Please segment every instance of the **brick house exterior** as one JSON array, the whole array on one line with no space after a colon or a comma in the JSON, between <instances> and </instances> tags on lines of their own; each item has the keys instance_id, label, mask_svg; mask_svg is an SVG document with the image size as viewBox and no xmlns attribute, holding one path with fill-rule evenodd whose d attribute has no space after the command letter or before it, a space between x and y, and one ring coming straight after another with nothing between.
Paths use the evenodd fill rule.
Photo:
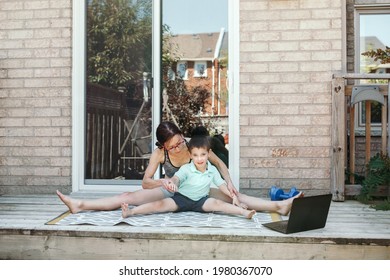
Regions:
<instances>
[{"instance_id":1,"label":"brick house exterior","mask_svg":"<svg viewBox=\"0 0 390 280\"><path fill-rule=\"evenodd\" d=\"M172 66L175 70L180 62L185 63L187 71L187 76L184 82L191 92L192 88L200 86L205 88L212 93L208 101L205 105L204 114L215 116L226 116L227 112L227 91L226 87L227 79L227 68L223 64L223 58L227 55L228 35L223 29L220 33L215 32L211 33L191 34L182 34L176 35L170 38L170 45L178 47L173 56L180 57L180 61ZM196 71L196 63L206 64L204 75L200 75Z\"/></svg>"},{"instance_id":2,"label":"brick house exterior","mask_svg":"<svg viewBox=\"0 0 390 280\"><path fill-rule=\"evenodd\" d=\"M71 103L72 93L71 89L72 55L72 0L63 1L0 1L1 36L0 49L1 70L0 87L1 104L0 137L0 193L42 193L53 192L53 188L69 188L71 184L71 151L72 147L71 122Z\"/></svg>"},{"instance_id":3,"label":"brick house exterior","mask_svg":"<svg viewBox=\"0 0 390 280\"><path fill-rule=\"evenodd\" d=\"M330 189L331 137L331 77L334 72L353 71L353 3L357 4L390 1L332 0L307 0L275 1L240 0L240 102L239 106L240 148L240 191L263 195L271 184L287 188L293 185L305 190L326 191ZM0 194L37 193L53 193L55 189L70 191L72 183L71 165L72 155L72 86L72 0L1 0L0 6Z\"/></svg>"}]
</instances>

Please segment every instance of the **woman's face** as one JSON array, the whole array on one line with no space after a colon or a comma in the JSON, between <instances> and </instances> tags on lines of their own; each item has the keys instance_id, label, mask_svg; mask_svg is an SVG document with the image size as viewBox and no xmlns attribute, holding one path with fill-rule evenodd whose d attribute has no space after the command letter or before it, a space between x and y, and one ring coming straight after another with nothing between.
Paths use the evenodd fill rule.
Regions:
<instances>
[{"instance_id":1,"label":"woman's face","mask_svg":"<svg viewBox=\"0 0 390 280\"><path fill-rule=\"evenodd\" d=\"M167 151L171 153L180 152L185 145L185 140L182 135L177 134L165 143L164 146Z\"/></svg>"}]
</instances>

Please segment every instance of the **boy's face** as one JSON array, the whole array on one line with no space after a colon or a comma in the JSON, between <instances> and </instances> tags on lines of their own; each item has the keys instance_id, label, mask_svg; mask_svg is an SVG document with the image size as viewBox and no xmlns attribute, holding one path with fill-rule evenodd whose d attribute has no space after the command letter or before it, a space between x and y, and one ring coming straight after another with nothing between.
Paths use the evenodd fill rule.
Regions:
<instances>
[{"instance_id":1,"label":"boy's face","mask_svg":"<svg viewBox=\"0 0 390 280\"><path fill-rule=\"evenodd\" d=\"M209 151L205 148L192 148L191 153L191 158L193 162L198 170L203 170L206 168L207 162L209 155Z\"/></svg>"}]
</instances>

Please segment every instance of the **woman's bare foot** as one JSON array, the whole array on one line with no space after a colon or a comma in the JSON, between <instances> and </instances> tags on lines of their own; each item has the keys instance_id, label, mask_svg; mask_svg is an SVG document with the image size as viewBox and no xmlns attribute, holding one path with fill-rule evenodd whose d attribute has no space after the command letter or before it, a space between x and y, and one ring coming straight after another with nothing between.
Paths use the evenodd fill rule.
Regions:
<instances>
[{"instance_id":1,"label":"woman's bare foot","mask_svg":"<svg viewBox=\"0 0 390 280\"><path fill-rule=\"evenodd\" d=\"M133 213L131 209L130 210L128 206L130 206L126 203L122 203L121 205L122 213L122 217L125 218L126 218L133 215Z\"/></svg>"},{"instance_id":2,"label":"woman's bare foot","mask_svg":"<svg viewBox=\"0 0 390 280\"><path fill-rule=\"evenodd\" d=\"M58 196L61 200L69 209L72 214L75 214L83 210L81 207L82 202L79 200L70 198L70 197L63 194L59 191L57 190L56 192Z\"/></svg>"},{"instance_id":3,"label":"woman's bare foot","mask_svg":"<svg viewBox=\"0 0 390 280\"><path fill-rule=\"evenodd\" d=\"M292 205L293 200L296 198L301 197L304 195L303 192L299 192L298 194L293 197L290 198L286 200L279 201L278 209L277 213L281 214L279 215L287 216L290 212Z\"/></svg>"},{"instance_id":4,"label":"woman's bare foot","mask_svg":"<svg viewBox=\"0 0 390 280\"><path fill-rule=\"evenodd\" d=\"M244 215L247 219L252 219L252 218L256 213L256 211L254 210L247 210Z\"/></svg>"}]
</instances>

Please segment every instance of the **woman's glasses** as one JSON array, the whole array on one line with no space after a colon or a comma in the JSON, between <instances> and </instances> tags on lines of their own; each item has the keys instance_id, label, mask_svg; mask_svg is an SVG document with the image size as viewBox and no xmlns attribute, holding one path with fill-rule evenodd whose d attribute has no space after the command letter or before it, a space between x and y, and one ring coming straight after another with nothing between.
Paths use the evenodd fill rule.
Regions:
<instances>
[{"instance_id":1,"label":"woman's glasses","mask_svg":"<svg viewBox=\"0 0 390 280\"><path fill-rule=\"evenodd\" d=\"M185 142L185 139L183 139L180 141L175 145L165 149L168 151L172 151L177 148L181 147Z\"/></svg>"}]
</instances>

